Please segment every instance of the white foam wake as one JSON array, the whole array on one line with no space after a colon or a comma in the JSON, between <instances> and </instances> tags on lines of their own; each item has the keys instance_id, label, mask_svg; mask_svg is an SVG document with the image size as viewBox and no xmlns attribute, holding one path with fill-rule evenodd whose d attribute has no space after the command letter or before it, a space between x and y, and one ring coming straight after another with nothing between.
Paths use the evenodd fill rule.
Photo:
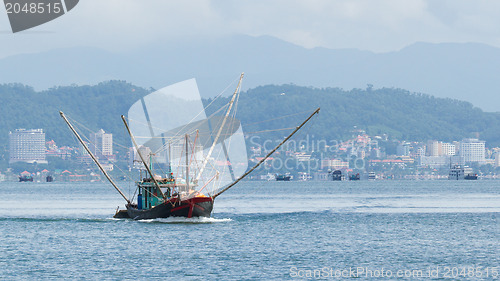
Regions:
<instances>
[{"instance_id":1,"label":"white foam wake","mask_svg":"<svg viewBox=\"0 0 500 281\"><path fill-rule=\"evenodd\" d=\"M233 221L229 218L215 218L209 217L211 218L201 217L186 218L184 217L170 217L168 218L162 218L146 220L141 220L138 222L151 223L189 223L193 224L208 223L221 223Z\"/></svg>"}]
</instances>

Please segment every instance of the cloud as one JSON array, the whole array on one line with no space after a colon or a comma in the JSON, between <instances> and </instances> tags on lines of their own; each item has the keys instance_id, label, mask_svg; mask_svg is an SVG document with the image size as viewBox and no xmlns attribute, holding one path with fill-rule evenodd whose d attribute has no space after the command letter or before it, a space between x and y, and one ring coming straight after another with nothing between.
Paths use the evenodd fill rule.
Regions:
<instances>
[{"instance_id":1,"label":"cloud","mask_svg":"<svg viewBox=\"0 0 500 281\"><path fill-rule=\"evenodd\" d=\"M406 30L436 23L426 10L426 1L418 0L399 1L395 0L376 1L362 0L340 1L319 0L307 1L271 1L257 0L255 1L235 1L231 6L220 4L216 7L228 25L239 29L234 32L256 35L271 35L305 47L354 48L382 51L393 50L408 44Z\"/></svg>"},{"instance_id":2,"label":"cloud","mask_svg":"<svg viewBox=\"0 0 500 281\"><path fill-rule=\"evenodd\" d=\"M206 0L180 1L148 0L149 1L131 0L81 0L78 5L66 15L48 23L30 30L16 34L11 34L6 14L0 14L0 42L9 44L0 44L0 58L19 52L35 52L58 48L78 46L92 46L107 49L113 51L126 51L142 45L157 41L158 39L167 40L176 40L190 37L203 36L207 37L223 33L225 27L219 23L218 15L211 10L210 1Z\"/></svg>"},{"instance_id":3,"label":"cloud","mask_svg":"<svg viewBox=\"0 0 500 281\"><path fill-rule=\"evenodd\" d=\"M202 0L181 1L177 0L87 0L80 1L77 7L61 18L26 32L11 35L5 12L0 17L0 57L25 52L35 52L65 47L80 46L92 46L122 52L159 41L189 40L194 38L212 40L231 34L270 35L306 47L355 48L380 52L393 51L418 41L435 42L480 42L500 47L499 24L500 1L433 0L241 0L228 1Z\"/></svg>"}]
</instances>

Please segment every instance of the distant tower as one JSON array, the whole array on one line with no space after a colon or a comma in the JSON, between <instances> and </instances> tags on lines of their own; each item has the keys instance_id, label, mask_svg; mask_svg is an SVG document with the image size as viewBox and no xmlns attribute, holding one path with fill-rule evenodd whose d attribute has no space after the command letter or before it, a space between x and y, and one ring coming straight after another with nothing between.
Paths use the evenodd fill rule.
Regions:
<instances>
[{"instance_id":1,"label":"distant tower","mask_svg":"<svg viewBox=\"0 0 500 281\"><path fill-rule=\"evenodd\" d=\"M10 154L9 163L21 162L32 163L41 163L46 164L45 134L42 129L33 129L29 130L23 129L17 129L13 132L9 132L9 146Z\"/></svg>"},{"instance_id":2,"label":"distant tower","mask_svg":"<svg viewBox=\"0 0 500 281\"><path fill-rule=\"evenodd\" d=\"M100 159L112 160L113 152L113 138L112 134L106 133L102 128L96 133L90 134L90 141L91 143L90 148L93 154Z\"/></svg>"}]
</instances>

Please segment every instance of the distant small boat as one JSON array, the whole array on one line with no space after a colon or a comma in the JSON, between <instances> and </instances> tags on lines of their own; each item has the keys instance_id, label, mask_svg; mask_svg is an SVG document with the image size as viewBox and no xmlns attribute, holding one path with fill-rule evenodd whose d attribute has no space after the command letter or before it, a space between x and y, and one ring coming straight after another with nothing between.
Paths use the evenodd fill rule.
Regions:
<instances>
[{"instance_id":1,"label":"distant small boat","mask_svg":"<svg viewBox=\"0 0 500 281\"><path fill-rule=\"evenodd\" d=\"M478 175L476 174L469 174L465 176L464 175L464 180L476 180L478 179Z\"/></svg>"},{"instance_id":2,"label":"distant small boat","mask_svg":"<svg viewBox=\"0 0 500 281\"><path fill-rule=\"evenodd\" d=\"M360 180L360 174L358 173L356 174L352 174L349 176L349 180L352 181Z\"/></svg>"},{"instance_id":3,"label":"distant small boat","mask_svg":"<svg viewBox=\"0 0 500 281\"><path fill-rule=\"evenodd\" d=\"M375 172L369 172L368 175L368 179L371 180L375 180L376 179L376 175Z\"/></svg>"},{"instance_id":4,"label":"distant small boat","mask_svg":"<svg viewBox=\"0 0 500 281\"><path fill-rule=\"evenodd\" d=\"M276 177L276 181L290 181L291 179L291 175L287 174L277 174Z\"/></svg>"},{"instance_id":5,"label":"distant small boat","mask_svg":"<svg viewBox=\"0 0 500 281\"><path fill-rule=\"evenodd\" d=\"M30 175L21 175L23 176L19 176L19 182L33 182L33 177Z\"/></svg>"},{"instance_id":6,"label":"distant small boat","mask_svg":"<svg viewBox=\"0 0 500 281\"><path fill-rule=\"evenodd\" d=\"M342 181L344 177L344 176L340 170L336 170L332 172L331 177L332 175L332 180L335 181Z\"/></svg>"}]
</instances>

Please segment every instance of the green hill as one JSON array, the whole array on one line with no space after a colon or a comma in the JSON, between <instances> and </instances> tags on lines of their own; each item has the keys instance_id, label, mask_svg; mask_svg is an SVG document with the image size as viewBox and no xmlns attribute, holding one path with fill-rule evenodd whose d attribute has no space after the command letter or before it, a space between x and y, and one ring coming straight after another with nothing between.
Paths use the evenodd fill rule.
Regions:
<instances>
[{"instance_id":1,"label":"green hill","mask_svg":"<svg viewBox=\"0 0 500 281\"><path fill-rule=\"evenodd\" d=\"M307 133L314 135L316 139L341 140L350 137L353 126L365 130L371 135L387 134L392 138L403 140L423 141L430 139L450 141L479 135L479 139L486 140L488 147L500 146L500 113L486 113L467 102L449 99L436 98L425 94L413 93L400 89L385 88L381 89L355 89L348 91L337 88L315 88L292 85L269 85L251 89L241 94L238 110L238 115L242 122L245 132L251 132L296 126L306 115L305 111L310 112L317 107L322 107L320 114L308 129ZM128 146L129 141L120 118L136 100L152 91L121 81L110 81L91 86L80 86L58 87L39 92L34 91L31 87L19 84L0 84L1 109L0 128L0 141L5 151L8 147L8 132L18 128L44 128L47 140L55 140L58 145L75 145L74 140L58 113L60 110L92 130L102 129L113 134L116 142ZM281 137L288 131L276 131L267 134L266 137L276 139ZM286 119L277 119L268 123L262 121L303 112ZM222 104L226 99L220 99L215 103Z\"/></svg>"},{"instance_id":2,"label":"green hill","mask_svg":"<svg viewBox=\"0 0 500 281\"><path fill-rule=\"evenodd\" d=\"M118 141L128 145L128 141L124 142L126 132L120 126L120 115L126 113L131 105L140 97L151 92L122 81L111 81L92 86L76 86L52 88L46 91L36 92L31 87L18 84L6 84L0 85L0 96L2 100L0 107L1 111L0 128L0 143L8 146L8 133L18 128L43 128L48 140L54 139L59 146L70 144L74 145L73 137L59 115L59 111L62 111L75 120L79 121L92 130L104 129L113 133Z\"/></svg>"},{"instance_id":3,"label":"green hill","mask_svg":"<svg viewBox=\"0 0 500 281\"><path fill-rule=\"evenodd\" d=\"M433 139L445 141L461 140L466 137L477 137L487 142L488 147L500 145L500 113L487 113L467 102L449 99L438 98L428 95L417 93L411 93L405 90L388 88L376 89L355 89L348 91L337 88L325 88L321 89L291 85L284 85L278 86L270 85L252 89L243 94L240 102L241 106L240 117L244 121L266 119L320 107L322 108L320 115L311 131L317 138L332 139L344 139L352 134L350 132L355 125L359 129L366 130L369 135L376 135L387 134L392 138L401 140L422 141Z\"/></svg>"}]
</instances>

